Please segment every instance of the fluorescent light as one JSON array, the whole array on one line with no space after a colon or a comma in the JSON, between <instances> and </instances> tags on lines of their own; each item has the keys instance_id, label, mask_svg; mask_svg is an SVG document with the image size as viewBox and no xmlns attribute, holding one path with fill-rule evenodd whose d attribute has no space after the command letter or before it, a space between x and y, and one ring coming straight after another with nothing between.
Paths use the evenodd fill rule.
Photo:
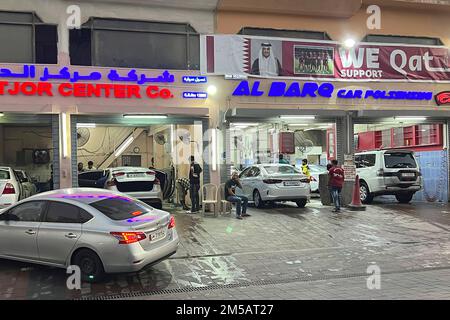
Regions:
<instances>
[{"instance_id":1,"label":"fluorescent light","mask_svg":"<svg viewBox=\"0 0 450 320\"><path fill-rule=\"evenodd\" d=\"M314 120L315 118L315 116L311 115L307 115L303 116L299 115L298 116L294 115L282 115L278 117L281 119L297 119Z\"/></svg>"},{"instance_id":2,"label":"fluorescent light","mask_svg":"<svg viewBox=\"0 0 450 320\"><path fill-rule=\"evenodd\" d=\"M216 129L213 128L211 132L211 154L212 170L215 171L217 170L217 134Z\"/></svg>"},{"instance_id":3,"label":"fluorescent light","mask_svg":"<svg viewBox=\"0 0 450 320\"><path fill-rule=\"evenodd\" d=\"M77 123L77 128L96 128L96 124L94 123Z\"/></svg>"},{"instance_id":4,"label":"fluorescent light","mask_svg":"<svg viewBox=\"0 0 450 320\"><path fill-rule=\"evenodd\" d=\"M419 121L423 121L427 119L427 117L423 117L407 116L403 116L399 117L394 117L395 120L408 120L412 121L414 120Z\"/></svg>"},{"instance_id":5,"label":"fluorescent light","mask_svg":"<svg viewBox=\"0 0 450 320\"><path fill-rule=\"evenodd\" d=\"M344 46L347 48L353 48L355 46L356 42L354 39L348 38L350 39L346 39L344 42Z\"/></svg>"},{"instance_id":6,"label":"fluorescent light","mask_svg":"<svg viewBox=\"0 0 450 320\"><path fill-rule=\"evenodd\" d=\"M231 123L231 125L236 126L256 126L259 124L257 123Z\"/></svg>"},{"instance_id":7,"label":"fluorescent light","mask_svg":"<svg viewBox=\"0 0 450 320\"><path fill-rule=\"evenodd\" d=\"M114 153L115 157L117 157L122 154L129 145L134 141L134 137L133 136L129 136L131 137L128 137Z\"/></svg>"},{"instance_id":8,"label":"fluorescent light","mask_svg":"<svg viewBox=\"0 0 450 320\"><path fill-rule=\"evenodd\" d=\"M163 119L167 118L167 115L159 115L141 114L127 114L123 115L124 118L128 118L145 119Z\"/></svg>"},{"instance_id":9,"label":"fluorescent light","mask_svg":"<svg viewBox=\"0 0 450 320\"><path fill-rule=\"evenodd\" d=\"M210 95L215 95L217 92L217 87L213 85L210 85L209 87L208 85L207 92Z\"/></svg>"},{"instance_id":10,"label":"fluorescent light","mask_svg":"<svg viewBox=\"0 0 450 320\"><path fill-rule=\"evenodd\" d=\"M65 112L61 113L61 132L62 154L63 158L67 158L68 154L67 135L67 116Z\"/></svg>"},{"instance_id":11,"label":"fluorescent light","mask_svg":"<svg viewBox=\"0 0 450 320\"><path fill-rule=\"evenodd\" d=\"M305 123L298 123L294 124L286 124L289 126L308 126L311 124Z\"/></svg>"},{"instance_id":12,"label":"fluorescent light","mask_svg":"<svg viewBox=\"0 0 450 320\"><path fill-rule=\"evenodd\" d=\"M2 112L0 112L0 117L3 117L4 115L4 113Z\"/></svg>"}]
</instances>

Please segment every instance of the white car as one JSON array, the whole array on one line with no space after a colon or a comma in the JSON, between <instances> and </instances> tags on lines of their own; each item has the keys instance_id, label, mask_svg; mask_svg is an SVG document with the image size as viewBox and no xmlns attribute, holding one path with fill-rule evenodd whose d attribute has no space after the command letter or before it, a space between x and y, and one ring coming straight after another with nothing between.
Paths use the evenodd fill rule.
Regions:
<instances>
[{"instance_id":1,"label":"white car","mask_svg":"<svg viewBox=\"0 0 450 320\"><path fill-rule=\"evenodd\" d=\"M236 195L245 195L250 201L253 200L256 207L260 208L264 206L266 202L285 201L293 201L297 203L298 207L305 207L310 197L310 181L301 171L288 164L258 164L245 168L240 175L240 179L243 189L237 188Z\"/></svg>"},{"instance_id":2,"label":"white car","mask_svg":"<svg viewBox=\"0 0 450 320\"><path fill-rule=\"evenodd\" d=\"M23 189L20 180L17 176L13 169L9 167L0 167L0 208L4 208L14 204L25 197Z\"/></svg>"},{"instance_id":3,"label":"white car","mask_svg":"<svg viewBox=\"0 0 450 320\"><path fill-rule=\"evenodd\" d=\"M312 164L308 164L309 170L310 168L311 179L310 184L311 188L311 192L318 192L319 190L319 175L322 174L327 173L326 167L318 165Z\"/></svg>"},{"instance_id":4,"label":"white car","mask_svg":"<svg viewBox=\"0 0 450 320\"><path fill-rule=\"evenodd\" d=\"M117 191L138 199L158 209L162 209L163 196L160 182L156 177L156 171L143 167L117 167L115 168L109 168L105 170L96 170L79 173L78 178L78 185L81 187L91 187L104 188L113 191Z\"/></svg>"},{"instance_id":5,"label":"white car","mask_svg":"<svg viewBox=\"0 0 450 320\"><path fill-rule=\"evenodd\" d=\"M417 161L412 151L408 150L380 150L364 152L355 154L355 158L356 172L359 176L360 184L360 195L362 203L371 203L374 197L378 195L395 195L397 199L400 203L406 203L410 202L415 192L419 191L422 187L422 178Z\"/></svg>"}]
</instances>

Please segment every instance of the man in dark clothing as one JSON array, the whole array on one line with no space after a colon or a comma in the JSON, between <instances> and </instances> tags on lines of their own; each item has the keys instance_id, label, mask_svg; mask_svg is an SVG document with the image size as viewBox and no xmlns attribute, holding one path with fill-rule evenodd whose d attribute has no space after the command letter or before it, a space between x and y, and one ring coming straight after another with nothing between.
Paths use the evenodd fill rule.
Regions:
<instances>
[{"instance_id":1,"label":"man in dark clothing","mask_svg":"<svg viewBox=\"0 0 450 320\"><path fill-rule=\"evenodd\" d=\"M343 169L338 166L338 161L336 160L332 160L331 162L332 166L329 170L329 185L331 189L331 193L332 197L335 207L335 209L333 209L333 212L340 212L340 201L339 197L341 192L344 181L344 173Z\"/></svg>"},{"instance_id":2,"label":"man in dark clothing","mask_svg":"<svg viewBox=\"0 0 450 320\"><path fill-rule=\"evenodd\" d=\"M232 178L225 183L225 199L230 202L236 203L236 218L241 220L243 216L244 217L249 217L250 215L246 213L248 202L248 198L244 196L237 196L235 192L235 188L238 187L242 189L242 186L240 182L238 174L235 171L232 175ZM242 215L241 213L242 210Z\"/></svg>"},{"instance_id":3,"label":"man in dark clothing","mask_svg":"<svg viewBox=\"0 0 450 320\"><path fill-rule=\"evenodd\" d=\"M202 171L202 170L201 166L197 163L196 164L194 156L191 156L190 159L191 161L189 174L190 188L190 194L192 206L192 210L191 213L197 213L200 209L199 199L200 179L200 175Z\"/></svg>"}]
</instances>

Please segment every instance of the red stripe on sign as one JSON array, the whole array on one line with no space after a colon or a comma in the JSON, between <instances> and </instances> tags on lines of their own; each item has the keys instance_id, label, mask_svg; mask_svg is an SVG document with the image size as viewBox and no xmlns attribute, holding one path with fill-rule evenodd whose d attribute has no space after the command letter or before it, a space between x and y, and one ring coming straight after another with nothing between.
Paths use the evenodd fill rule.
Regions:
<instances>
[{"instance_id":1,"label":"red stripe on sign","mask_svg":"<svg viewBox=\"0 0 450 320\"><path fill-rule=\"evenodd\" d=\"M214 69L215 64L214 57L214 36L207 36L206 39L206 44L207 64L207 72L210 73L214 73Z\"/></svg>"}]
</instances>

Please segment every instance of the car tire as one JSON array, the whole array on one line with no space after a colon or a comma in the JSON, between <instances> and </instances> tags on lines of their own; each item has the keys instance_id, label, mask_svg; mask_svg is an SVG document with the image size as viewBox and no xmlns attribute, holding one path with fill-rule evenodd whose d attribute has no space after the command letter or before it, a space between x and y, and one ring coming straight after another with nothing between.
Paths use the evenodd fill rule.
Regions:
<instances>
[{"instance_id":1,"label":"car tire","mask_svg":"<svg viewBox=\"0 0 450 320\"><path fill-rule=\"evenodd\" d=\"M80 268L81 274L81 280L88 282L96 282L100 281L104 278L105 274L102 261L95 252L89 249L81 249L75 253L72 260L74 265L76 265Z\"/></svg>"},{"instance_id":2,"label":"car tire","mask_svg":"<svg viewBox=\"0 0 450 320\"><path fill-rule=\"evenodd\" d=\"M363 181L361 182L360 183L360 199L362 203L366 204L370 204L373 200L374 196L370 192L367 184Z\"/></svg>"},{"instance_id":3,"label":"car tire","mask_svg":"<svg viewBox=\"0 0 450 320\"><path fill-rule=\"evenodd\" d=\"M400 194L396 194L395 196L398 202L401 203L406 204L410 202L411 201L414 194L415 193L404 193Z\"/></svg>"},{"instance_id":4,"label":"car tire","mask_svg":"<svg viewBox=\"0 0 450 320\"><path fill-rule=\"evenodd\" d=\"M265 204L261 197L261 196L258 190L255 190L253 193L253 199L254 203L257 208L263 208Z\"/></svg>"},{"instance_id":5,"label":"car tire","mask_svg":"<svg viewBox=\"0 0 450 320\"><path fill-rule=\"evenodd\" d=\"M299 199L301 200L297 200L296 203L299 208L303 208L305 207L307 203L307 199Z\"/></svg>"}]
</instances>

